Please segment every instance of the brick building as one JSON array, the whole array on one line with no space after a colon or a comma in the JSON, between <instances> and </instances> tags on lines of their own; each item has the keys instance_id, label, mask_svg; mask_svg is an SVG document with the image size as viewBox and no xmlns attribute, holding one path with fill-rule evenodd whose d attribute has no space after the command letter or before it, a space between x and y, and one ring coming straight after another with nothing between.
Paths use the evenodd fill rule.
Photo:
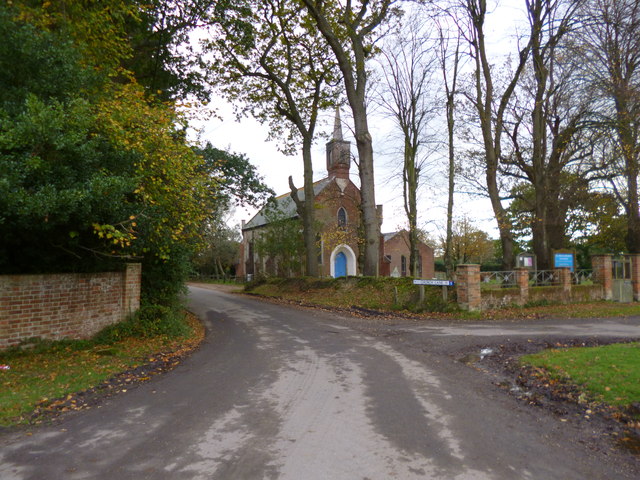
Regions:
<instances>
[{"instance_id":1,"label":"brick building","mask_svg":"<svg viewBox=\"0 0 640 480\"><path fill-rule=\"evenodd\" d=\"M360 190L350 179L351 154L349 142L344 140L339 116L337 113L332 138L326 146L327 177L314 183L315 210L316 222L318 226L318 259L320 275L334 277L359 275L361 272L359 257L360 252L358 231L360 227ZM263 273L282 276L297 275L305 272L284 272L270 258L260 258L255 247L255 242L269 224L269 215L265 207L250 220L242 225L242 241L237 276L243 276ZM381 235L380 245L380 274L384 276L394 275L401 276L408 276L409 248L407 231ZM297 218L296 206L289 192L276 198L274 208L281 218ZM420 270L424 278L431 278L434 272L433 249L422 243L419 248L421 260ZM377 206L379 220L382 224L382 205ZM299 200L304 200L304 187L298 190Z\"/></svg>"}]
</instances>

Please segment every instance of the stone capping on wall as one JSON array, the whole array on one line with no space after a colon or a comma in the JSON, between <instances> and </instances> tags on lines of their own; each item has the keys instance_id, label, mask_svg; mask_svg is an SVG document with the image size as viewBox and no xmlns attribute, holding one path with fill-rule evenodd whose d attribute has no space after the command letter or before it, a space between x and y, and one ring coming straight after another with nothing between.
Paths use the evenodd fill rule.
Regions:
<instances>
[{"instance_id":1,"label":"stone capping on wall","mask_svg":"<svg viewBox=\"0 0 640 480\"><path fill-rule=\"evenodd\" d=\"M55 340L65 338L77 339L90 337L105 327L123 320L136 311L140 305L141 264L127 264L124 272L115 272L84 274L60 274L12 275L0 276L0 350L18 344L24 340L36 337Z\"/></svg>"}]
</instances>

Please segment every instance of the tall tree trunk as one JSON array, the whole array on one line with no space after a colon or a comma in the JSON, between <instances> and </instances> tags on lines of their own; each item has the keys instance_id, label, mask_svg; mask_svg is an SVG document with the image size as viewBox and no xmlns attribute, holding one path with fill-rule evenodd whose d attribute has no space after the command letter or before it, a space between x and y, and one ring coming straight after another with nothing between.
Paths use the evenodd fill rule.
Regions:
<instances>
[{"instance_id":1,"label":"tall tree trunk","mask_svg":"<svg viewBox=\"0 0 640 480\"><path fill-rule=\"evenodd\" d=\"M361 185L361 206L364 234L364 275L377 276L379 269L380 225L375 200L375 189L372 138L368 126L366 104L366 86L368 75L366 68L366 56L365 41L384 20L389 12L392 0L381 0L375 7L364 1L359 11L354 12L352 3L328 2L321 2L317 0L301 0L333 52L343 77L346 95L354 118L354 132L359 158L359 173ZM336 16L340 18L336 24L331 22Z\"/></svg>"},{"instance_id":2,"label":"tall tree trunk","mask_svg":"<svg viewBox=\"0 0 640 480\"><path fill-rule=\"evenodd\" d=\"M497 161L490 161L486 173L486 181L490 199L493 210L498 226L502 251L502 269L506 271L512 269L514 264L514 242L511 228L511 224L509 220L505 209L502 204L499 190L497 182Z\"/></svg>"},{"instance_id":3,"label":"tall tree trunk","mask_svg":"<svg viewBox=\"0 0 640 480\"><path fill-rule=\"evenodd\" d=\"M317 244L315 224L315 196L313 184L313 171L311 151L313 141L309 138L305 138L303 142L303 151L302 149L304 168L304 188L305 194L303 214L303 224L304 242L306 257L306 276L318 277L318 265Z\"/></svg>"},{"instance_id":4,"label":"tall tree trunk","mask_svg":"<svg viewBox=\"0 0 640 480\"><path fill-rule=\"evenodd\" d=\"M411 144L409 139L405 137L403 179L403 190L405 211L408 219L409 227L409 247L410 253L409 264L410 276L416 277L418 270L418 243L417 220L417 195L418 173L416 169L416 156L417 152L415 146Z\"/></svg>"},{"instance_id":5,"label":"tall tree trunk","mask_svg":"<svg viewBox=\"0 0 640 480\"><path fill-rule=\"evenodd\" d=\"M546 167L547 159L547 133L545 112L549 71L545 62L554 60L545 57L553 54L547 51L549 44L542 45L543 16L544 10L541 0L535 0L529 3L529 17L532 25L531 44L531 51L532 69L535 81L535 90L531 115L532 125L531 137L532 142L531 165L528 169L530 178L534 188L534 197L535 201L532 228L532 242L538 268L544 270L550 269L550 255L547 234L547 204L550 200L546 186L546 177L551 174Z\"/></svg>"},{"instance_id":6,"label":"tall tree trunk","mask_svg":"<svg viewBox=\"0 0 640 480\"><path fill-rule=\"evenodd\" d=\"M485 152L485 177L487 190L499 231L502 250L502 268L510 271L514 263L514 246L513 235L510 222L502 203L498 182L498 168L501 157L501 143L504 130L504 119L505 111L524 68L531 46L530 39L520 51L517 65L515 71L506 88L498 100L498 105L496 110L492 68L487 56L484 32L484 26L487 7L485 0L466 0L466 9L472 24L472 37L471 45L476 65L474 74L476 91L473 99L480 121Z\"/></svg>"},{"instance_id":7,"label":"tall tree trunk","mask_svg":"<svg viewBox=\"0 0 640 480\"><path fill-rule=\"evenodd\" d=\"M372 139L368 129L366 110L364 104L355 99L352 105L352 109L354 116L355 135L359 158L359 173L361 184L361 209L363 217L364 237L364 263L363 274L367 276L377 276L379 267L379 247L380 227L375 200L375 192Z\"/></svg>"},{"instance_id":8,"label":"tall tree trunk","mask_svg":"<svg viewBox=\"0 0 640 480\"><path fill-rule=\"evenodd\" d=\"M637 141L633 126L633 115L629 110L629 105L633 100L628 97L630 88L623 81L620 74L616 91L616 126L618 139L625 165L625 174L627 186L627 195L625 208L627 219L627 232L625 242L629 253L640 253L640 219L638 189L638 178L639 170L638 159L640 146L636 145Z\"/></svg>"},{"instance_id":9,"label":"tall tree trunk","mask_svg":"<svg viewBox=\"0 0 640 480\"><path fill-rule=\"evenodd\" d=\"M635 254L640 253L640 220L638 192L638 184L637 180L638 174L638 169L635 167L635 172L632 170L627 179L629 196L628 201L627 224L627 232L626 243L629 253Z\"/></svg>"},{"instance_id":10,"label":"tall tree trunk","mask_svg":"<svg viewBox=\"0 0 640 480\"><path fill-rule=\"evenodd\" d=\"M305 270L307 276L318 277L318 267L315 222L315 197L313 187L313 171L311 150L312 146L312 139L308 137L304 137L302 150L304 170L304 201L300 200L297 189L294 184L291 175L289 178L289 184L299 217L301 217L303 226L303 238L305 250Z\"/></svg>"},{"instance_id":11,"label":"tall tree trunk","mask_svg":"<svg viewBox=\"0 0 640 480\"><path fill-rule=\"evenodd\" d=\"M547 235L548 229L546 204L544 198L537 198L544 194L536 188L535 195L536 198L534 210L533 221L531 226L532 236L533 251L536 256L537 267L541 270L547 270L551 268L550 261L550 252Z\"/></svg>"},{"instance_id":12,"label":"tall tree trunk","mask_svg":"<svg viewBox=\"0 0 640 480\"><path fill-rule=\"evenodd\" d=\"M455 125L454 112L455 105L454 101L455 85L455 75L454 77L454 90L447 92L446 114L447 118L448 142L448 191L447 212L446 239L444 257L444 262L447 275L447 278L451 278L454 268L454 264L452 254L453 228L453 213L454 199L455 177L455 162L454 139L454 129ZM457 72L457 58L455 67Z\"/></svg>"}]
</instances>

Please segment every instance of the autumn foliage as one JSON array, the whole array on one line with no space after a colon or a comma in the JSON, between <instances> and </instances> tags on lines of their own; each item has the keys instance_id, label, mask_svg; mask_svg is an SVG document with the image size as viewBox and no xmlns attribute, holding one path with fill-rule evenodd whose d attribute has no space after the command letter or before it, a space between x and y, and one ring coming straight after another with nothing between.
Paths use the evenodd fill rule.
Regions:
<instances>
[{"instance_id":1,"label":"autumn foliage","mask_svg":"<svg viewBox=\"0 0 640 480\"><path fill-rule=\"evenodd\" d=\"M124 261L143 262L143 297L152 303L173 303L188 271L190 255L198 246L217 183L185 136L186 120L175 101L162 101L137 80L130 33L144 11L137 3L124 0L102 2L11 2L0 6L0 30L3 40L0 50L0 225L0 273L29 273L53 271L86 271L117 268Z\"/></svg>"}]
</instances>

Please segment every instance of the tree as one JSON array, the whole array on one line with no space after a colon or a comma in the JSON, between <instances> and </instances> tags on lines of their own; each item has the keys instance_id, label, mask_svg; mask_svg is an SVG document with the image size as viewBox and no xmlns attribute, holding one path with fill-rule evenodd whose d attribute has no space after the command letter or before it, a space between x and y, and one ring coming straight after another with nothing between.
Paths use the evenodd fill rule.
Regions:
<instances>
[{"instance_id":1,"label":"tree","mask_svg":"<svg viewBox=\"0 0 640 480\"><path fill-rule=\"evenodd\" d=\"M640 253L640 209L638 197L638 177L640 166L640 34L640 4L631 0L588 0L581 11L586 20L580 32L578 52L583 60L582 64L584 72L602 101L599 106L599 125L612 134L603 141L611 141L613 152L609 159L613 176L612 186L627 216L626 246L629 253ZM614 178L622 178L620 185Z\"/></svg>"},{"instance_id":2,"label":"tree","mask_svg":"<svg viewBox=\"0 0 640 480\"><path fill-rule=\"evenodd\" d=\"M469 218L465 216L453 222L453 230L452 241L450 245L452 258L454 265L468 263L483 263L494 258L494 242L489 237L487 233L477 228ZM440 242L442 250L446 244L446 239L442 238Z\"/></svg>"},{"instance_id":3,"label":"tree","mask_svg":"<svg viewBox=\"0 0 640 480\"><path fill-rule=\"evenodd\" d=\"M447 129L448 175L448 192L446 226L446 238L444 248L444 266L449 277L453 274L454 264L451 251L453 239L453 214L456 164L455 151L455 122L456 98L459 93L458 88L459 70L461 62L460 45L462 39L460 29L457 29L453 44L447 34L447 30L441 21L441 17L435 16L438 32L438 47L437 54L445 91L445 106ZM451 14L445 11L444 22L451 21Z\"/></svg>"},{"instance_id":4,"label":"tree","mask_svg":"<svg viewBox=\"0 0 640 480\"><path fill-rule=\"evenodd\" d=\"M369 131L366 101L368 72L366 66L366 61L373 49L373 34L390 17L395 0L361 0L357 2L347 2L315 0L299 0L313 20L313 24L308 26L309 31L319 30L328 43L342 74L346 96L352 112L354 121L354 131L359 161L358 165L361 187L361 203L364 237L364 263L363 274L377 277L379 265L379 253L380 221L376 209L372 136Z\"/></svg>"},{"instance_id":5,"label":"tree","mask_svg":"<svg viewBox=\"0 0 640 480\"><path fill-rule=\"evenodd\" d=\"M0 33L4 39L0 48L0 138L0 223L3 231L13 233L0 238L0 269L6 273L29 272L60 268L69 269L92 269L87 263L109 264L107 255L92 263L93 252L109 253L112 239L100 239L93 234L92 222L115 224L128 221L131 212L122 199L135 189L134 168L127 152L118 151L100 134L95 113L95 92L103 80L81 65L82 56L78 50L55 34L16 20L17 12L3 5L0 9Z\"/></svg>"},{"instance_id":6,"label":"tree","mask_svg":"<svg viewBox=\"0 0 640 480\"><path fill-rule=\"evenodd\" d=\"M264 180L258 173L256 169L245 155L219 149L213 146L209 141L202 146L194 147L194 152L202 158L202 174L213 183L208 188L208 192L214 192L215 196L211 198L212 202L212 211L217 206L221 206L223 211L227 210L231 203L246 204L257 207L274 196L273 190L264 184Z\"/></svg>"},{"instance_id":7,"label":"tree","mask_svg":"<svg viewBox=\"0 0 640 480\"><path fill-rule=\"evenodd\" d=\"M227 223L226 215L218 213L215 219L211 220L216 222L207 224L207 231L204 239L206 246L198 252L194 258L194 268L199 274L206 275L214 275L220 277L227 278L235 274L235 266L239 257L241 239L238 230L228 226Z\"/></svg>"},{"instance_id":8,"label":"tree","mask_svg":"<svg viewBox=\"0 0 640 480\"><path fill-rule=\"evenodd\" d=\"M420 182L420 174L424 169L424 160L419 157L426 138L425 129L434 116L435 102L431 96L436 59L429 45L431 32L426 28L425 22L415 15L406 20L401 30L397 31L384 45L380 57L380 64L385 84L380 99L383 108L393 119L401 135L403 143L403 159L402 178L404 207L409 225L410 274L415 276L418 266L418 214L417 195Z\"/></svg>"},{"instance_id":9,"label":"tree","mask_svg":"<svg viewBox=\"0 0 640 480\"><path fill-rule=\"evenodd\" d=\"M122 65L126 70L133 72L138 83L144 87L147 94L162 101L183 100L193 96L202 101L208 100L210 96L209 86L202 66L203 60L200 52L193 48L189 35L205 23L207 12L214 0L130 0L129 3L136 6L136 17L128 17L125 27L131 44L131 54L123 60Z\"/></svg>"},{"instance_id":10,"label":"tree","mask_svg":"<svg viewBox=\"0 0 640 480\"><path fill-rule=\"evenodd\" d=\"M305 248L302 236L302 226L299 218L290 218L276 208L270 208L265 215L267 223L255 240L254 247L259 259L266 264L264 273L286 277L297 274L301 271L303 254Z\"/></svg>"},{"instance_id":11,"label":"tree","mask_svg":"<svg viewBox=\"0 0 640 480\"><path fill-rule=\"evenodd\" d=\"M503 269L510 270L514 262L514 252L513 237L506 210L502 203L502 196L498 181L500 162L503 154L502 145L506 110L525 66L531 49L532 41L531 37L519 49L515 67L500 93L496 91L495 72L489 60L485 35L485 27L487 11L487 0L462 0L461 6L468 20L468 24L463 32L471 49L471 56L474 63L473 80L474 78L473 92L464 93L478 116L483 148L482 154L486 188L499 229L503 256Z\"/></svg>"},{"instance_id":12,"label":"tree","mask_svg":"<svg viewBox=\"0 0 640 480\"><path fill-rule=\"evenodd\" d=\"M211 184L206 190L211 193L206 210L208 214L201 227L204 237L202 250L196 253L194 260L196 270L202 274L211 274L225 276L235 273L234 269L239 253L240 239L237 231L228 226L228 215L234 205L249 205L257 207L273 198L274 192L264 184L263 179L245 155L219 149L207 142L204 146L196 147L195 152L202 158L201 173Z\"/></svg>"},{"instance_id":13,"label":"tree","mask_svg":"<svg viewBox=\"0 0 640 480\"><path fill-rule=\"evenodd\" d=\"M143 298L146 302L172 304L177 302L189 269L189 260L201 237L200 227L208 213L207 206L216 183L202 174L202 160L184 140L184 119L173 105L152 103L132 76L120 70L118 62L99 63L103 56L95 46L99 43L119 55L127 50L127 39L118 14L102 4L86 8L87 23L82 24L82 10L74 3L66 15L34 7L21 14L4 5L0 9L0 28L4 39L0 54L0 63L7 67L18 58L24 61L19 69L3 68L0 76L0 135L0 225L13 235L0 238L0 268L5 272L88 271L114 267L126 259L143 261ZM96 39L86 34L88 25L109 33L110 37ZM112 6L123 5L115 0Z\"/></svg>"},{"instance_id":14,"label":"tree","mask_svg":"<svg viewBox=\"0 0 640 480\"><path fill-rule=\"evenodd\" d=\"M566 247L566 214L574 200L574 193L582 191L588 185L591 173L598 168L589 161L592 156L592 133L587 127L591 107L588 95L571 55L567 53L565 38L570 35L574 26L578 2L571 0L532 0L527 3L530 26L531 55L512 98L505 124L505 131L512 145L501 160L504 173L515 178L517 182L525 181L531 183L533 196L528 199L533 213L530 224L533 248L540 269L552 269L552 250Z\"/></svg>"},{"instance_id":15,"label":"tree","mask_svg":"<svg viewBox=\"0 0 640 480\"><path fill-rule=\"evenodd\" d=\"M250 114L271 127L271 137L283 139L281 150L288 154L296 150L296 143L301 139L304 170L304 202L300 198L290 176L289 180L293 199L303 223L307 275L317 276L318 268L315 244L313 170L311 153L319 112L336 102L336 92L334 86L337 81L334 62L327 61L328 53L326 44L319 35L303 28L308 21L293 2L283 0L243 1L225 3L222 10L214 9L212 39L207 42L208 50L215 56L209 66L218 88L228 100L243 103L239 113ZM283 118L288 121L291 129L284 129Z\"/></svg>"}]
</instances>

